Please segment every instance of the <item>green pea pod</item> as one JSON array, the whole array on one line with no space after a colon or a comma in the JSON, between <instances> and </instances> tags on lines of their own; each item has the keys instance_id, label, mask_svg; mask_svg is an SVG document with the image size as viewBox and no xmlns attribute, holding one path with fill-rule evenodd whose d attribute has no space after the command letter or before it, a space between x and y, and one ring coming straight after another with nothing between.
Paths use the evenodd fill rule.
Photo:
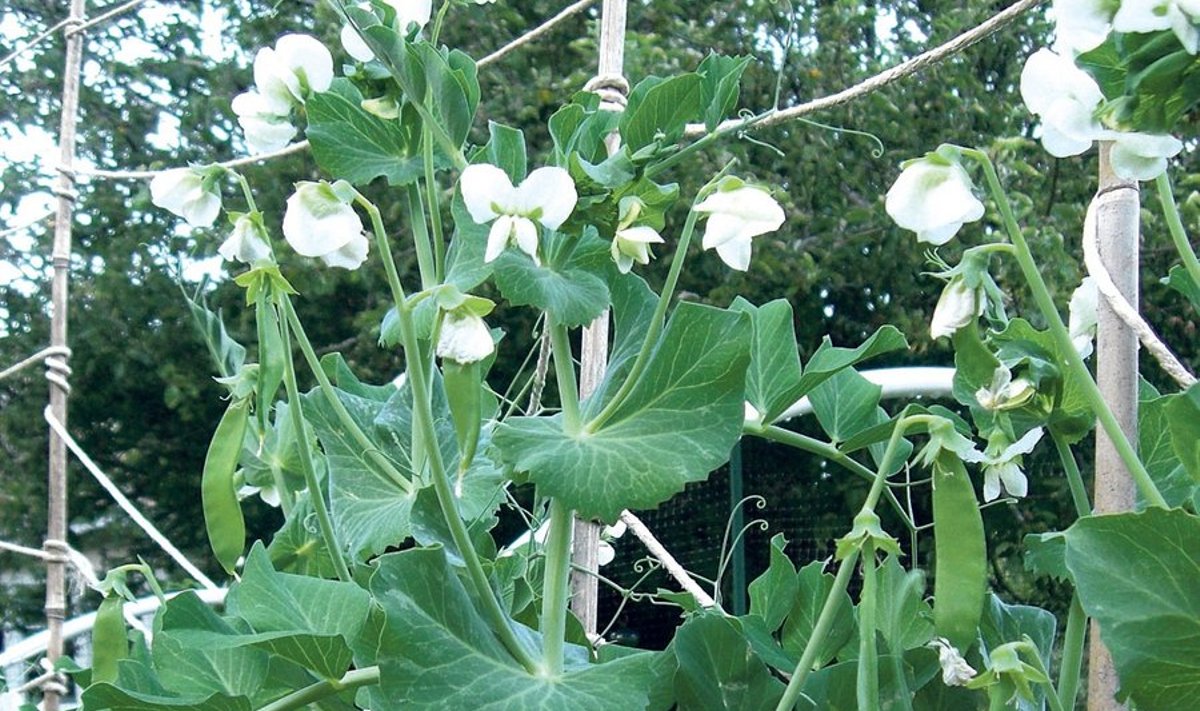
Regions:
<instances>
[{"instance_id":1,"label":"green pea pod","mask_svg":"<svg viewBox=\"0 0 1200 711\"><path fill-rule=\"evenodd\" d=\"M933 506L935 541L935 562L934 618L936 634L945 638L963 652L974 642L982 613L987 583L987 556L983 524L974 488L962 462L953 453L943 452L933 466Z\"/></svg>"},{"instance_id":2,"label":"green pea pod","mask_svg":"<svg viewBox=\"0 0 1200 711\"><path fill-rule=\"evenodd\" d=\"M117 677L119 661L127 657L129 650L123 611L124 600L118 595L113 594L107 597L102 601L96 614L92 635L93 664L92 669L92 682L114 682Z\"/></svg>"},{"instance_id":3,"label":"green pea pod","mask_svg":"<svg viewBox=\"0 0 1200 711\"><path fill-rule=\"evenodd\" d=\"M481 371L479 362L463 364L448 359L443 362L443 379L449 407L454 424L460 452L460 461L458 471L458 484L461 485L462 478L472 462L476 452L481 425Z\"/></svg>"},{"instance_id":4,"label":"green pea pod","mask_svg":"<svg viewBox=\"0 0 1200 711\"><path fill-rule=\"evenodd\" d=\"M256 315L259 365L257 388L257 414L261 432L266 432L269 409L284 379L284 358L291 355L285 353L276 309L264 290L257 296Z\"/></svg>"},{"instance_id":5,"label":"green pea pod","mask_svg":"<svg viewBox=\"0 0 1200 711\"><path fill-rule=\"evenodd\" d=\"M218 425L207 453L202 480L202 500L206 527L211 546L218 561L226 571L232 574L237 560L242 553L245 540L245 524L235 488L234 479L247 426L249 399L232 401Z\"/></svg>"}]
</instances>

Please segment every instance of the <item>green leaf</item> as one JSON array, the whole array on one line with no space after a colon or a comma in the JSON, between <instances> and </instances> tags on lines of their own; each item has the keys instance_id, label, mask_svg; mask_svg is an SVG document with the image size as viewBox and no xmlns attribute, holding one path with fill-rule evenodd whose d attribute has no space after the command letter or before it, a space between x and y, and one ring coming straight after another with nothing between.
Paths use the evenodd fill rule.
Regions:
<instances>
[{"instance_id":1,"label":"green leaf","mask_svg":"<svg viewBox=\"0 0 1200 711\"><path fill-rule=\"evenodd\" d=\"M1062 582L1069 582L1069 574L1067 570L1065 561L1066 539L1062 532L1045 532L1047 533L1027 534L1023 540L1025 551L1024 564L1026 569L1038 575L1048 576Z\"/></svg>"},{"instance_id":2,"label":"green leaf","mask_svg":"<svg viewBox=\"0 0 1200 711\"><path fill-rule=\"evenodd\" d=\"M530 305L546 311L561 325L578 326L589 323L602 313L610 302L609 290L603 279L595 274L609 262L608 245L594 237L585 236L569 260L559 268L546 264L538 267L525 255L514 250L507 250L494 261L495 281L504 297L515 306Z\"/></svg>"},{"instance_id":3,"label":"green leaf","mask_svg":"<svg viewBox=\"0 0 1200 711\"><path fill-rule=\"evenodd\" d=\"M522 131L490 120L488 126L490 139L487 145L487 152L488 162L504 170L514 185L519 184L527 174L527 163L525 139Z\"/></svg>"},{"instance_id":4,"label":"green leaf","mask_svg":"<svg viewBox=\"0 0 1200 711\"><path fill-rule=\"evenodd\" d=\"M1076 442L1090 432L1095 420L1086 393L1086 388L1081 376L1060 365L1067 362L1067 354L1060 352L1057 344L1049 331L1039 331L1024 319L1014 317L1003 331L992 335L999 359L1013 371L1024 368L1024 374L1037 384L1039 393L1050 393L1053 410L1047 423L1070 443ZM1014 428L1027 429L1047 421L1042 413L1037 413L1036 420L1018 421L1017 414L1024 410L1011 412Z\"/></svg>"},{"instance_id":5,"label":"green leaf","mask_svg":"<svg viewBox=\"0 0 1200 711\"><path fill-rule=\"evenodd\" d=\"M908 571L903 568L895 555L888 555L877 570L877 628L891 652L898 653L922 647L933 638L932 609L924 599L925 585L925 573L918 569Z\"/></svg>"},{"instance_id":6,"label":"green leaf","mask_svg":"<svg viewBox=\"0 0 1200 711\"><path fill-rule=\"evenodd\" d=\"M822 427L835 444L844 441L878 423L878 407L883 387L872 383L851 368L841 370L812 390L809 396L815 414Z\"/></svg>"},{"instance_id":7,"label":"green leaf","mask_svg":"<svg viewBox=\"0 0 1200 711\"><path fill-rule=\"evenodd\" d=\"M550 418L517 417L506 420L496 430L493 440L501 461L534 480L543 495L559 497L582 516L614 521L623 508L652 508L684 488L687 483L705 479L712 470L727 461L732 447L740 435L744 415L743 394L745 371L749 358L750 323L746 315L685 302L676 309L636 386L602 426L592 432L564 433L561 415ZM588 400L586 418L594 417L602 396ZM606 380L605 388L616 384Z\"/></svg>"},{"instance_id":8,"label":"green leaf","mask_svg":"<svg viewBox=\"0 0 1200 711\"><path fill-rule=\"evenodd\" d=\"M218 375L223 378L231 377L240 371L245 362L246 348L230 337L225 327L221 313L209 310L203 300L190 298L185 292L184 298L188 305L196 330L207 347Z\"/></svg>"},{"instance_id":9,"label":"green leaf","mask_svg":"<svg viewBox=\"0 0 1200 711\"><path fill-rule=\"evenodd\" d=\"M263 692L268 673L268 653L262 650L246 647L218 649L201 649L187 641L187 632L198 631L224 635L236 635L240 632L219 616L193 593L189 591L172 598L160 611L156 619L153 651L153 664L163 688L182 696L205 697L215 693L230 697L249 697L254 700ZM123 674L126 661L119 665Z\"/></svg>"},{"instance_id":10,"label":"green leaf","mask_svg":"<svg viewBox=\"0 0 1200 711\"><path fill-rule=\"evenodd\" d=\"M1169 506L1181 506L1188 502L1197 491L1198 478L1191 475L1182 463L1177 448L1180 444L1185 450L1189 444L1195 446L1198 413L1189 411L1188 403L1176 404L1183 394L1173 394L1140 399L1138 405L1138 452L1152 479ZM1191 444L1186 440L1189 435L1192 439Z\"/></svg>"},{"instance_id":11,"label":"green leaf","mask_svg":"<svg viewBox=\"0 0 1200 711\"><path fill-rule=\"evenodd\" d=\"M1171 437L1172 447L1183 467L1191 477L1192 483L1200 483L1200 384L1193 384L1189 389L1178 395L1165 406L1166 418Z\"/></svg>"},{"instance_id":12,"label":"green leaf","mask_svg":"<svg viewBox=\"0 0 1200 711\"><path fill-rule=\"evenodd\" d=\"M801 366L796 344L793 311L788 300L780 299L758 307L738 296L729 308L750 314L754 331L751 353L751 362L747 372L746 399L761 414L763 423L770 423L795 402L790 395L799 383L801 376Z\"/></svg>"},{"instance_id":13,"label":"green leaf","mask_svg":"<svg viewBox=\"0 0 1200 711\"><path fill-rule=\"evenodd\" d=\"M801 657L827 598L833 587L834 577L824 572L824 562L814 561L801 569L798 574L799 592L784 624L781 637L784 650L797 659ZM840 649L854 636L855 626L853 607L848 595L843 591L837 612L825 638L819 645L814 665L823 666L831 661Z\"/></svg>"},{"instance_id":14,"label":"green leaf","mask_svg":"<svg viewBox=\"0 0 1200 711\"><path fill-rule=\"evenodd\" d=\"M728 57L710 53L701 63L696 71L702 78L702 92L701 105L705 127L711 133L721 121L731 113L736 106L739 93L741 77L750 61L751 57Z\"/></svg>"},{"instance_id":15,"label":"green leaf","mask_svg":"<svg viewBox=\"0 0 1200 711\"><path fill-rule=\"evenodd\" d=\"M1131 699L1138 707L1158 711L1191 711L1200 692L1200 519L1181 510L1151 509L1145 512L1084 517L1067 530L1066 563L1077 586L1084 610L1098 622L1104 643L1111 652L1121 682L1118 699Z\"/></svg>"},{"instance_id":16,"label":"green leaf","mask_svg":"<svg viewBox=\"0 0 1200 711\"><path fill-rule=\"evenodd\" d=\"M174 711L250 711L253 707L246 697L232 697L220 694L198 695L175 695L168 692L157 693L121 688L109 683L98 683L87 688L82 695L83 707L89 711L160 711L164 709L170 709ZM123 662L122 667L128 666L130 662Z\"/></svg>"},{"instance_id":17,"label":"green leaf","mask_svg":"<svg viewBox=\"0 0 1200 711\"><path fill-rule=\"evenodd\" d=\"M579 92L572 97L572 102L559 109L548 121L548 128L555 147L555 164L564 165L570 153L577 153L582 159L591 163L603 162L607 156L605 140L616 128L621 115L617 112L598 110L600 100L598 95L587 92Z\"/></svg>"},{"instance_id":18,"label":"green leaf","mask_svg":"<svg viewBox=\"0 0 1200 711\"><path fill-rule=\"evenodd\" d=\"M1181 265L1175 265L1169 270L1167 279L1161 280L1170 288L1185 296L1191 304L1193 309L1200 310L1200 285L1193 280L1187 270Z\"/></svg>"},{"instance_id":19,"label":"green leaf","mask_svg":"<svg viewBox=\"0 0 1200 711\"><path fill-rule=\"evenodd\" d=\"M621 115L619 128L623 143L635 152L661 138L664 144L673 143L681 137L687 123L700 117L704 92L702 79L697 73L687 73L664 79L652 76L643 80L631 91L626 109Z\"/></svg>"},{"instance_id":20,"label":"green leaf","mask_svg":"<svg viewBox=\"0 0 1200 711\"><path fill-rule=\"evenodd\" d=\"M388 120L366 111L361 106L364 97L348 79L337 78L327 92L312 95L305 104L308 120L306 135L310 142L314 158L322 168L336 178L361 186L381 176L394 186L413 182L423 175L423 162L420 149L420 122L411 108L404 110L399 118Z\"/></svg>"},{"instance_id":21,"label":"green leaf","mask_svg":"<svg viewBox=\"0 0 1200 711\"><path fill-rule=\"evenodd\" d=\"M994 594L989 594L983 610L979 630L985 646L990 650L1007 643L1020 641L1027 635L1038 649L1043 662L1049 666L1054 645L1057 624L1057 620L1053 613L1038 607L1018 604L1008 605Z\"/></svg>"},{"instance_id":22,"label":"green leaf","mask_svg":"<svg viewBox=\"0 0 1200 711\"><path fill-rule=\"evenodd\" d=\"M657 655L648 653L625 656L603 664L588 665L582 649L571 647L564 673L555 677L529 674L512 659L477 611L477 606L439 548L422 548L381 557L369 586L387 616L380 640L381 691L376 711L418 708L476 709L480 711L578 709L584 711L645 708L654 675L650 666ZM513 623L519 637L533 650L539 645L538 635Z\"/></svg>"},{"instance_id":23,"label":"green leaf","mask_svg":"<svg viewBox=\"0 0 1200 711\"><path fill-rule=\"evenodd\" d=\"M406 492L402 485L377 469L354 437L346 430L321 392L315 389L304 396L304 409L307 420L314 428L326 455L330 509L337 538L356 560L364 560L404 541L411 533L410 513L417 491ZM338 389L336 394L358 427L377 445L376 450L384 454L402 474L410 474L410 445L398 439L395 428L385 430L387 437L374 426L386 402L356 395Z\"/></svg>"},{"instance_id":24,"label":"green leaf","mask_svg":"<svg viewBox=\"0 0 1200 711\"><path fill-rule=\"evenodd\" d=\"M281 529L276 533L267 549L274 567L280 570L322 578L336 578L337 570L330 553L325 547L319 531L313 524L315 515L307 490L298 495L294 506Z\"/></svg>"},{"instance_id":25,"label":"green leaf","mask_svg":"<svg viewBox=\"0 0 1200 711\"><path fill-rule=\"evenodd\" d=\"M799 381L787 396L793 402L808 394L819 385L839 371L888 352L908 349L908 343L899 330L890 325L885 325L872 334L863 344L853 349L835 347L827 336L806 365Z\"/></svg>"},{"instance_id":26,"label":"green leaf","mask_svg":"<svg viewBox=\"0 0 1200 711\"><path fill-rule=\"evenodd\" d=\"M249 624L263 639L254 643L316 672L327 679L339 679L351 665L350 642L357 637L365 624L370 606L370 595L355 584L276 572L261 544L256 544L247 559L241 582L230 591L226 604L227 610ZM262 633L276 633L269 638Z\"/></svg>"},{"instance_id":27,"label":"green leaf","mask_svg":"<svg viewBox=\"0 0 1200 711\"><path fill-rule=\"evenodd\" d=\"M769 634L778 629L791 609L799 589L796 569L784 551L787 541L783 534L777 534L771 539L770 560L767 570L759 577L749 584L750 614L756 615L763 620Z\"/></svg>"},{"instance_id":28,"label":"green leaf","mask_svg":"<svg viewBox=\"0 0 1200 711\"><path fill-rule=\"evenodd\" d=\"M683 709L708 711L774 709L783 693L784 685L772 675L766 665L756 656L743 635L736 620L712 613L702 613L692 617L677 631L673 644L678 666L675 676L675 689L678 706Z\"/></svg>"}]
</instances>

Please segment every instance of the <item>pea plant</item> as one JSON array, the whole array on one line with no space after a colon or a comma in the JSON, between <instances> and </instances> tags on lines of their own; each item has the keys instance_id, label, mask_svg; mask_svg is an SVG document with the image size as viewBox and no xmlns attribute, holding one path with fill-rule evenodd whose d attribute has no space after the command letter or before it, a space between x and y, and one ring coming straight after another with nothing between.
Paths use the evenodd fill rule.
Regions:
<instances>
[{"instance_id":1,"label":"pea plant","mask_svg":"<svg viewBox=\"0 0 1200 711\"><path fill-rule=\"evenodd\" d=\"M1121 677L1121 695L1144 709L1190 709L1200 688L1200 520L1195 516L1200 468L1200 389L1163 394L1144 384L1139 440L1124 436L1088 371L1098 287L1082 284L1064 323L989 154L977 148L946 145L906 163L885 199L893 221L935 248L992 212L997 229L977 230L955 266L930 253L945 287L932 318L932 335L954 343L956 408L910 404L889 411L855 365L908 346L899 330L887 325L853 348L824 343L802 365L787 300L712 307L675 298L695 238L734 271L752 269L754 238L779 230L787 219L770 186L754 183L746 166L727 164L695 194L683 194L670 177L688 157L767 118L772 112L733 118L747 58L710 55L692 71L638 81L619 113L588 91L577 93L547 120L551 145L534 152L520 131L492 122L482 146L467 141L481 97L475 60L438 42L443 19L465 4L371 2L337 5L347 59L339 77L331 53L312 36L286 35L254 58L255 88L232 101L249 145L260 152L284 148L303 130L326 180L296 184L280 226L266 221L247 178L220 165L167 171L151 183L154 202L196 225L212 225L224 210L232 229L220 248L256 317L258 362L250 364L214 314L196 307L229 397L210 444L200 487L211 550L233 580L222 612L186 592L164 603L149 634L122 624L123 581L111 582L97 622L93 667L76 671L85 709L271 710L320 709L1071 709L1077 700L1086 619L1095 618ZM654 508L723 464L746 435L820 456L871 486L830 560L793 562L780 535L771 540L768 569L749 585L750 613L737 617L700 595L662 590L658 602L677 606L684 619L666 651L638 650L585 634L568 609L574 519L617 524L625 511ZM1130 2L1062 15L1058 51L1040 50L1027 63L1021 89L1050 153L1070 156L1109 140L1114 170L1131 181L1155 179L1182 262L1170 281L1200 307L1200 272L1163 171L1183 144L1168 134L1196 102L1197 19L1188 3L1163 2L1163 14ZM1049 443L1059 455L1079 515L1056 532L1027 538L1027 565L1071 584L1074 597L1063 633L1051 613L990 594L982 503L1028 495L1022 457ZM366 383L336 354L319 358L296 311L297 293L276 258L282 249L313 259L312 268L354 269L379 259L392 305L380 328L380 345L403 356L403 374L392 383ZM489 370L506 340L486 322L495 305L483 292L532 311L548 341L557 403L519 415ZM1072 449L1097 426L1108 434L1137 484L1142 511L1095 516ZM614 328L603 378L581 398L571 333L610 311ZM492 536L501 511L518 485L535 491L528 539L512 547ZM250 494L282 509L286 520L268 544L247 541L240 499ZM1014 315L991 270L1012 259L1027 282L1037 314ZM777 424L786 409L807 396L827 439L804 436ZM897 481L932 499L932 530L917 523L895 494ZM934 583L900 546L932 535ZM665 243L672 246L667 278L653 285L637 274ZM400 207L373 204L360 189L382 178ZM392 256L397 248L415 251L418 273L406 280ZM906 528L885 531L883 506ZM318 384L302 393L300 368Z\"/></svg>"}]
</instances>

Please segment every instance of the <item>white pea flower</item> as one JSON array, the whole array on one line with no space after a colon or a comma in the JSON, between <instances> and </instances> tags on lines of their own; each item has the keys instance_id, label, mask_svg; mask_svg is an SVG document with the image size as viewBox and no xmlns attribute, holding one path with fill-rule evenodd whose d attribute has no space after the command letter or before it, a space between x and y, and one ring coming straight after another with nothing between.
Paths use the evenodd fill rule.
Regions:
<instances>
[{"instance_id":1,"label":"white pea flower","mask_svg":"<svg viewBox=\"0 0 1200 711\"><path fill-rule=\"evenodd\" d=\"M539 231L536 222L551 230L557 229L573 212L578 198L574 183L567 171L556 167L543 167L531 172L517 188L513 186L504 170L489 164L477 164L466 167L460 178L460 188L465 205L473 220L479 224L494 222L489 233L484 262L491 262L501 254L510 242L515 242L518 248L530 256L534 263L540 265L538 254Z\"/></svg>"},{"instance_id":2,"label":"white pea flower","mask_svg":"<svg viewBox=\"0 0 1200 711\"><path fill-rule=\"evenodd\" d=\"M952 336L959 329L969 324L982 314L987 302L986 292L983 286L971 286L963 275L957 273L951 279L942 292L933 314L930 329L931 337L935 339L945 336Z\"/></svg>"},{"instance_id":3,"label":"white pea flower","mask_svg":"<svg viewBox=\"0 0 1200 711\"><path fill-rule=\"evenodd\" d=\"M238 123L243 129L248 146L255 152L272 152L286 147L299 131L292 123L289 112L277 113L258 91L250 91L237 95L232 102L232 109L238 117Z\"/></svg>"},{"instance_id":4,"label":"white pea flower","mask_svg":"<svg viewBox=\"0 0 1200 711\"><path fill-rule=\"evenodd\" d=\"M296 105L303 105L308 92L324 92L330 87L333 77L333 65L331 53L320 41L309 35L289 34L281 37L273 48L261 48L256 55L254 62L254 75L256 88L268 107L275 113L285 115Z\"/></svg>"},{"instance_id":5,"label":"white pea flower","mask_svg":"<svg viewBox=\"0 0 1200 711\"><path fill-rule=\"evenodd\" d=\"M1055 19L1056 51L1071 56L1093 49L1103 43L1107 37L1111 28L1115 4L1109 0L1053 0L1052 11Z\"/></svg>"},{"instance_id":6,"label":"white pea flower","mask_svg":"<svg viewBox=\"0 0 1200 711\"><path fill-rule=\"evenodd\" d=\"M927 645L936 649L940 666L941 666L943 683L948 686L964 686L977 674L976 670L969 665L961 654L949 641L941 637L936 637Z\"/></svg>"},{"instance_id":7,"label":"white pea flower","mask_svg":"<svg viewBox=\"0 0 1200 711\"><path fill-rule=\"evenodd\" d=\"M1068 330L1073 344L1080 357L1085 359L1094 351L1092 342L1096 332L1098 320L1098 308L1099 294L1097 285L1092 277L1088 276L1083 279L1078 287L1073 291L1069 304Z\"/></svg>"},{"instance_id":8,"label":"white pea flower","mask_svg":"<svg viewBox=\"0 0 1200 711\"><path fill-rule=\"evenodd\" d=\"M386 0L387 4L391 6L396 12L396 26L402 32L407 32L410 25L415 24L419 27L424 27L430 20L432 13L432 0ZM343 47L351 57L360 62L368 62L375 58L373 52L351 25L347 24L342 28L340 36ZM370 4L363 3L358 6L365 10L370 10Z\"/></svg>"},{"instance_id":9,"label":"white pea flower","mask_svg":"<svg viewBox=\"0 0 1200 711\"><path fill-rule=\"evenodd\" d=\"M220 212L222 204L220 194L205 185L206 172L190 168L179 168L165 171L155 176L150 183L150 190L153 204L184 218L193 227L210 227Z\"/></svg>"},{"instance_id":10,"label":"white pea flower","mask_svg":"<svg viewBox=\"0 0 1200 711\"><path fill-rule=\"evenodd\" d=\"M1200 17L1200 3L1195 0L1124 0L1112 20L1114 30L1124 33L1147 33L1171 29L1189 54L1196 54L1200 46L1200 30L1195 23Z\"/></svg>"},{"instance_id":11,"label":"white pea flower","mask_svg":"<svg viewBox=\"0 0 1200 711\"><path fill-rule=\"evenodd\" d=\"M1070 59L1043 47L1027 59L1021 74L1020 91L1027 108L1042 119L1042 143L1047 152L1056 157L1065 157L1079 154L1089 149L1094 141L1105 132L1093 114L1104 98L1095 80Z\"/></svg>"},{"instance_id":12,"label":"white pea flower","mask_svg":"<svg viewBox=\"0 0 1200 711\"><path fill-rule=\"evenodd\" d=\"M1154 179L1166 170L1168 158L1174 157L1182 150L1183 144L1179 139L1169 135L1159 135L1131 132L1110 132L1102 137L1114 141L1110 154L1111 165L1114 172L1122 178L1141 181Z\"/></svg>"},{"instance_id":13,"label":"white pea flower","mask_svg":"<svg viewBox=\"0 0 1200 711\"><path fill-rule=\"evenodd\" d=\"M1001 411L1010 410L1023 406L1036 394L1036 389L1027 378L1018 378L1014 380L1010 370L1001 364L994 371L991 384L976 391L975 398L982 407L990 411Z\"/></svg>"},{"instance_id":14,"label":"white pea flower","mask_svg":"<svg viewBox=\"0 0 1200 711\"><path fill-rule=\"evenodd\" d=\"M480 361L494 352L494 343L490 331L485 322L480 316L465 310L456 310L445 313L436 349L437 356L464 364Z\"/></svg>"},{"instance_id":15,"label":"white pea flower","mask_svg":"<svg viewBox=\"0 0 1200 711\"><path fill-rule=\"evenodd\" d=\"M328 183L301 182L292 196L288 198L283 224L283 232L286 240L299 255L321 259L329 266L356 269L366 259L369 243L363 232L362 222L352 206L337 195Z\"/></svg>"},{"instance_id":16,"label":"white pea flower","mask_svg":"<svg viewBox=\"0 0 1200 711\"><path fill-rule=\"evenodd\" d=\"M785 220L784 211L777 201L764 188L748 185L739 179L726 178L716 190L693 208L696 212L708 215L702 246L704 250L715 249L718 255L730 268L745 272L749 266L752 250L752 238L779 229Z\"/></svg>"},{"instance_id":17,"label":"white pea flower","mask_svg":"<svg viewBox=\"0 0 1200 711\"><path fill-rule=\"evenodd\" d=\"M634 262L644 265L648 264L651 258L650 245L660 243L664 241L657 231L648 226L637 226L617 230L611 246L611 255L621 273L629 273Z\"/></svg>"},{"instance_id":18,"label":"white pea flower","mask_svg":"<svg viewBox=\"0 0 1200 711\"><path fill-rule=\"evenodd\" d=\"M271 251L259 217L247 213L237 218L232 232L218 249L218 253L227 261L238 261L252 265L260 261L269 260L271 256Z\"/></svg>"},{"instance_id":19,"label":"white pea flower","mask_svg":"<svg viewBox=\"0 0 1200 711\"><path fill-rule=\"evenodd\" d=\"M1028 492L1027 478L1020 468L1022 455L1031 453L1044 434L1040 426L1029 431L1016 442L1006 446L997 453L992 453L995 448L990 445L981 460L984 466L984 481L983 496L985 502L997 499L1000 495L1002 487L1009 495L1020 498L1026 496Z\"/></svg>"},{"instance_id":20,"label":"white pea flower","mask_svg":"<svg viewBox=\"0 0 1200 711\"><path fill-rule=\"evenodd\" d=\"M597 565L602 567L611 563L615 558L615 550L611 543L604 540L598 541L597 554Z\"/></svg>"},{"instance_id":21,"label":"white pea flower","mask_svg":"<svg viewBox=\"0 0 1200 711\"><path fill-rule=\"evenodd\" d=\"M979 220L984 214L984 205L973 193L973 182L958 162L951 162L939 155L931 154L923 158L907 162L901 173L887 193L885 201L886 212L900 227L916 232L918 241L938 245L947 243L965 223Z\"/></svg>"}]
</instances>

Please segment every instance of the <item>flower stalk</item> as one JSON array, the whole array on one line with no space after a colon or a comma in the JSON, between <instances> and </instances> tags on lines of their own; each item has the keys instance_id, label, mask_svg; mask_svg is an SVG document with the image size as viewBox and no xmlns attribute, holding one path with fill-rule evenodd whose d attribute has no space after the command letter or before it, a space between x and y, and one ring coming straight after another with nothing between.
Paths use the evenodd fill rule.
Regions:
<instances>
[{"instance_id":1,"label":"flower stalk","mask_svg":"<svg viewBox=\"0 0 1200 711\"><path fill-rule=\"evenodd\" d=\"M1016 250L1017 261L1033 293L1035 302L1046 320L1059 351L1066 355L1064 365L1077 375L1082 386L1084 394L1102 426L1134 480L1141 494L1150 505L1166 508L1167 504L1101 394L1093 378L1074 347L1068 330L1054 304L1048 288L1033 258L1032 253L1016 221L1006 195L1001 185L993 163L984 151L963 148L962 154L970 157L982 166L989 189L1000 211L1005 229Z\"/></svg>"}]
</instances>

